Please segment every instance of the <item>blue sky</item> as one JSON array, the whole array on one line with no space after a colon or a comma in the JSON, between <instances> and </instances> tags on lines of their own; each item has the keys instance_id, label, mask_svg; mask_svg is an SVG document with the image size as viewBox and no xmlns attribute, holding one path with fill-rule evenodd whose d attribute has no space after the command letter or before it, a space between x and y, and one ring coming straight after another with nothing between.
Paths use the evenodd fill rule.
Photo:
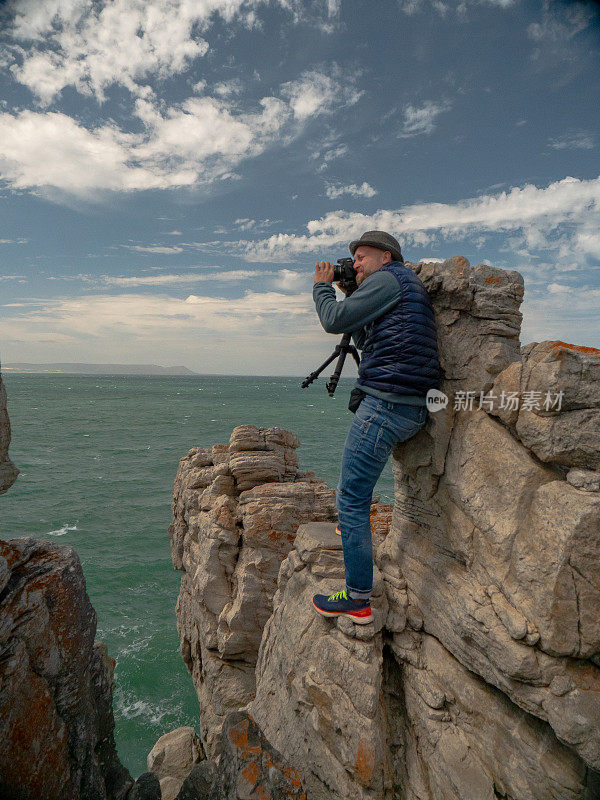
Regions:
<instances>
[{"instance_id":1,"label":"blue sky","mask_svg":"<svg viewBox=\"0 0 600 800\"><path fill-rule=\"evenodd\" d=\"M398 236L407 261L431 260L463 255L471 261L520 271L526 280L521 343L553 339L600 348L600 257L600 18L595 4L517 0L270 0L15 0L0 6L0 344L2 361L71 361L178 364L206 373L306 374L327 355L336 340L321 330L311 300L314 260L346 257L348 241L375 227Z\"/></svg>"}]
</instances>

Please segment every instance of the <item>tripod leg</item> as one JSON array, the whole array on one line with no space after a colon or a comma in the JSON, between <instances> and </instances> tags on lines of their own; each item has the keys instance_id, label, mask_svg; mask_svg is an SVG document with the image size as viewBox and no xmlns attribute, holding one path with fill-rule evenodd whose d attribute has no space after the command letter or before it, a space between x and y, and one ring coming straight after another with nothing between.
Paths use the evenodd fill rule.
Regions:
<instances>
[{"instance_id":1,"label":"tripod leg","mask_svg":"<svg viewBox=\"0 0 600 800\"><path fill-rule=\"evenodd\" d=\"M350 332L343 335L343 336L339 346L340 353L336 367L327 386L327 390L330 397L333 397L339 381L347 353L353 349L353 345L350 345L351 336Z\"/></svg>"},{"instance_id":2,"label":"tripod leg","mask_svg":"<svg viewBox=\"0 0 600 800\"><path fill-rule=\"evenodd\" d=\"M339 344L335 349L333 354L316 370L309 375L303 382L301 386L303 388L307 388L313 381L317 379L320 374L339 354Z\"/></svg>"},{"instance_id":3,"label":"tripod leg","mask_svg":"<svg viewBox=\"0 0 600 800\"><path fill-rule=\"evenodd\" d=\"M343 350L339 357L335 370L326 386L329 396L333 398L333 396L338 384L344 364L346 356L346 352L347 351Z\"/></svg>"}]
</instances>

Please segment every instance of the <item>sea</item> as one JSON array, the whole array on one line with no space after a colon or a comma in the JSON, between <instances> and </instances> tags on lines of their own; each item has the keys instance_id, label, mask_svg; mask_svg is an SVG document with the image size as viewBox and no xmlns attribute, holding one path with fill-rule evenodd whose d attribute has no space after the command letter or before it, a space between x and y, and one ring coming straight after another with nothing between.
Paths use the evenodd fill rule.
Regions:
<instances>
[{"instance_id":1,"label":"sea","mask_svg":"<svg viewBox=\"0 0 600 800\"><path fill-rule=\"evenodd\" d=\"M346 406L355 378L342 378L333 399L328 396L323 378L302 390L300 377L187 376L88 376L4 373L12 431L10 457L21 472L14 486L0 498L0 538L34 537L75 547L82 564L88 593L97 614L97 639L104 641L116 662L114 695L115 735L119 757L135 779L146 770L146 756L161 735L182 725L192 725L200 733L200 711L192 681L180 656L175 614L181 574L172 568L168 533L173 483L179 460L192 447L227 443L235 425L281 426L300 436L300 470L312 470L333 488L337 483L344 438L353 418ZM393 475L389 462L374 492L385 502L393 501Z\"/></svg>"}]
</instances>

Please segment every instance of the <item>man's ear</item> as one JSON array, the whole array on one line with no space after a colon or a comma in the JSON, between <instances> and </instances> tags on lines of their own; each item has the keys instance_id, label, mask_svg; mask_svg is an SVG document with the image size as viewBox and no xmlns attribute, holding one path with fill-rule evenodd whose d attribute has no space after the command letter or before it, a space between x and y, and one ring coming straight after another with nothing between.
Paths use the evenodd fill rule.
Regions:
<instances>
[{"instance_id":1,"label":"man's ear","mask_svg":"<svg viewBox=\"0 0 600 800\"><path fill-rule=\"evenodd\" d=\"M385 265L392 262L394 260L390 251L384 251L383 256L384 256L384 260L383 265Z\"/></svg>"}]
</instances>

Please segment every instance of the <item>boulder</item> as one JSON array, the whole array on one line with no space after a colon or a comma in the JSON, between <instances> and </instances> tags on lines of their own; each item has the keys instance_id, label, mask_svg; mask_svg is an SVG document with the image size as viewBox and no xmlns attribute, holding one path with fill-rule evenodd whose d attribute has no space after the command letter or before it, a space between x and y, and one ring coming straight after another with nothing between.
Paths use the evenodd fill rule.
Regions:
<instances>
[{"instance_id":1,"label":"boulder","mask_svg":"<svg viewBox=\"0 0 600 800\"><path fill-rule=\"evenodd\" d=\"M523 353L522 359L511 365L494 379L493 393L498 396L498 407L493 411L513 432L527 449L543 462L596 471L600 465L600 349L572 345L559 341L544 341L533 346ZM509 392L518 397L518 408L501 408L501 392L507 397Z\"/></svg>"},{"instance_id":2,"label":"boulder","mask_svg":"<svg viewBox=\"0 0 600 800\"><path fill-rule=\"evenodd\" d=\"M162 795L162 800L173 800L180 790L184 780L189 774L195 765L203 759L204 755L200 740L192 726L184 726L169 732L160 737L147 757L148 770L159 778Z\"/></svg>"},{"instance_id":3,"label":"boulder","mask_svg":"<svg viewBox=\"0 0 600 800\"><path fill-rule=\"evenodd\" d=\"M267 740L251 716L244 712L235 712L226 717L222 728L219 764L209 761L204 761L193 769L185 780L176 800L250 800L263 798L273 800L307 800L297 772L287 764Z\"/></svg>"}]
</instances>

